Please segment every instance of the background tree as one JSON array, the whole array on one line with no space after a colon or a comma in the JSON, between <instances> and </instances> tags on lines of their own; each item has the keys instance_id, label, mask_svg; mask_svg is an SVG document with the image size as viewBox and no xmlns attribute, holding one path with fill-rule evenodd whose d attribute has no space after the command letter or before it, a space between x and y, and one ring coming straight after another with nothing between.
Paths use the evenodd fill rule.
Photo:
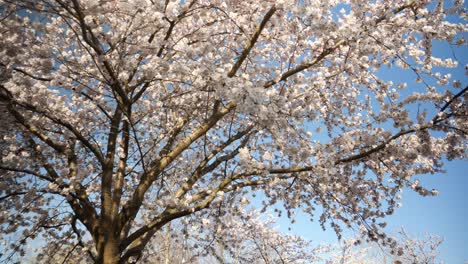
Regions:
<instances>
[{"instance_id":1,"label":"background tree","mask_svg":"<svg viewBox=\"0 0 468 264\"><path fill-rule=\"evenodd\" d=\"M233 218L231 213L220 217L204 218L200 224L191 225L186 221L182 221L181 226L171 231L173 240L170 250L173 257L168 263L321 263L323 253L328 252L330 247L323 245L313 246L311 242L299 237L281 233L274 227L275 221L273 216L255 211L245 211ZM155 237L145 251L141 260L151 263L163 263L161 253L161 240ZM180 256L184 256L181 260Z\"/></svg>"},{"instance_id":2,"label":"background tree","mask_svg":"<svg viewBox=\"0 0 468 264\"><path fill-rule=\"evenodd\" d=\"M355 264L378 263L385 264L389 263L396 264L409 263L414 264L418 263L425 264L434 264L441 263L438 250L444 239L435 235L426 234L422 237L410 237L403 228L398 233L392 236L394 240L394 245L392 249L384 248L377 243L362 243L362 237L358 238L346 239L342 241L337 245L333 245L326 250L322 252L322 259L325 259L327 264ZM328 252L328 256L323 254Z\"/></svg>"},{"instance_id":3,"label":"background tree","mask_svg":"<svg viewBox=\"0 0 468 264\"><path fill-rule=\"evenodd\" d=\"M48 243L43 250L49 252L65 247L86 252L88 259L98 263L125 263L140 260L150 240L172 221L183 218L195 223L214 216L243 213L230 208L246 202L252 191L261 192L265 207L280 202L286 214L293 219L295 210L301 209L318 219L323 228L328 224L340 235L342 228L362 224L368 239L392 245L380 228L385 225L383 218L395 210L397 192L407 185L422 195L436 194L412 179L414 175L441 171L443 159L465 158L466 154L467 106L465 102L467 89L442 70L458 66L454 59L437 57L432 51L432 43L464 44L458 33L467 30L466 24L450 22L448 16L458 20L466 18L462 0L447 4L422 0L402 1L234 1L206 0L172 1L2 0L0 24L0 108L2 116L1 132L0 227L4 248L2 260L13 261L31 239L40 236ZM412 72L419 85L380 78L381 67L395 67Z\"/></svg>"},{"instance_id":4,"label":"background tree","mask_svg":"<svg viewBox=\"0 0 468 264\"><path fill-rule=\"evenodd\" d=\"M439 258L439 246L443 243L444 239L438 236L434 235L426 234L424 237L418 238L411 237L403 228L399 233L399 237L401 247L399 252L389 252L393 255L398 255L395 258L395 263L411 263L434 264L438 264L443 263Z\"/></svg>"}]
</instances>

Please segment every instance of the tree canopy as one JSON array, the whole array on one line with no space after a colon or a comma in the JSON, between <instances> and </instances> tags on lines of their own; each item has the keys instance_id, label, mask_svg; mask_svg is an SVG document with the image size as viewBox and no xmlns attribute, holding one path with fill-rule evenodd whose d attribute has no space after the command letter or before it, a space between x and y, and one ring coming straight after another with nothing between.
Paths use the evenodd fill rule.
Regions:
<instances>
[{"instance_id":1,"label":"tree canopy","mask_svg":"<svg viewBox=\"0 0 468 264\"><path fill-rule=\"evenodd\" d=\"M467 88L446 70L460 67L455 57L444 57L433 51L435 46L453 47L465 44L461 34L468 29L463 1L396 0L392 1L248 0L164 0L107 1L103 0L0 0L0 35L0 157L0 232L3 242L1 260L14 261L35 236L49 242L43 249L47 253L67 246L66 259L77 259L98 263L129 263L141 260L151 241L169 223L182 220L187 225L214 229L209 223L218 220L220 228L238 226L250 218L243 208L256 194L265 207L280 204L279 216L284 213L293 220L296 211L302 210L325 227L331 226L339 237L343 228L363 225L367 239L392 247L395 243L382 232L386 216L393 213L398 204L400 190L407 186L424 196L438 193L427 189L412 176L442 171L444 159L466 158L467 111ZM392 71L411 76L411 83L394 74L391 81L381 72ZM224 237L228 246L243 239L240 233ZM197 231L199 241L210 241L204 231Z\"/></svg>"}]
</instances>

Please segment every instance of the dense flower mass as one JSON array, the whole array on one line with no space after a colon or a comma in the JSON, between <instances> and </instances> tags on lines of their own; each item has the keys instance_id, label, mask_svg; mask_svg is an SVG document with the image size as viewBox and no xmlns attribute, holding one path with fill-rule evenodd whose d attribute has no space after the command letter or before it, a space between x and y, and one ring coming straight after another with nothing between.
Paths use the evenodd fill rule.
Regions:
<instances>
[{"instance_id":1,"label":"dense flower mass","mask_svg":"<svg viewBox=\"0 0 468 264\"><path fill-rule=\"evenodd\" d=\"M454 56L436 53L442 47L455 49L465 43L462 34L468 29L463 1L395 0L354 0L332 1L310 0L225 0L0 0L0 205L1 261L15 261L34 238L50 242L41 250L54 253L66 248L64 260L81 259L98 263L126 263L141 259L153 238L170 222L186 221L189 226L210 227L218 219L229 217L239 222L226 222L231 228L241 225L249 199L256 194L266 207L277 204L284 206L277 213L285 213L293 220L297 210L303 210L324 227L331 226L339 236L344 227L362 226L367 239L390 245L394 243L382 230L385 216L393 213L398 204L400 190L407 186L424 196L437 194L436 190L428 190L412 176L441 171L444 159L466 158L468 123L467 88L449 72L461 66ZM228 245L238 245L246 233L223 234ZM198 230L191 230L192 237L209 246L210 236ZM292 252L288 259L302 259ZM279 236L277 243L289 244Z\"/></svg>"}]
</instances>

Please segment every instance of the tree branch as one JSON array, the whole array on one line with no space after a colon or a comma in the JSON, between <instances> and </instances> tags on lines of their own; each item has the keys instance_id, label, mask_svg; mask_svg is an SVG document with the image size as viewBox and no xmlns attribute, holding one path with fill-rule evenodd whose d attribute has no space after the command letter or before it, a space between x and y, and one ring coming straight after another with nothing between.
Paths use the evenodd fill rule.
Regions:
<instances>
[{"instance_id":1,"label":"tree branch","mask_svg":"<svg viewBox=\"0 0 468 264\"><path fill-rule=\"evenodd\" d=\"M195 141L202 136L209 130L216 125L219 120L220 120L237 106L233 103L228 103L225 107L214 113L206 121L206 122L193 131L190 135L183 139L165 156L153 163L151 167L149 173L143 174L139 183L132 196L122 209L120 216L120 225L121 229L129 226L136 216L143 201L144 196L146 192L157 178L160 173L175 159Z\"/></svg>"},{"instance_id":2,"label":"tree branch","mask_svg":"<svg viewBox=\"0 0 468 264\"><path fill-rule=\"evenodd\" d=\"M253 129L254 125L251 125L244 130L239 132L235 135L231 137L222 144L215 149L200 163L187 181L182 184L178 191L176 191L175 197L178 198L185 194L200 178L202 176L208 172L204 169L209 162L219 153L229 146L234 142L240 139L249 133ZM211 166L213 169L223 161L218 161L215 165ZM245 145L245 143L240 145ZM239 151L237 150L236 154Z\"/></svg>"},{"instance_id":3,"label":"tree branch","mask_svg":"<svg viewBox=\"0 0 468 264\"><path fill-rule=\"evenodd\" d=\"M102 155L98 146L94 144L87 140L75 126L61 119L57 118L46 112L37 108L35 106L15 101L9 94L9 92L4 86L0 86L6 94L0 94L0 99L5 100L11 104L17 105L22 107L35 113L41 114L42 115L55 123L64 127L74 134L75 137L93 153L98 161L104 164L104 159ZM41 137L43 137L43 140L49 141L50 143L54 143L45 137L41 136L37 135L42 142ZM61 149L60 144L56 143L57 151L65 151ZM16 109L13 110L17 111Z\"/></svg>"},{"instance_id":4,"label":"tree branch","mask_svg":"<svg viewBox=\"0 0 468 264\"><path fill-rule=\"evenodd\" d=\"M16 67L12 69L23 74L33 79L40 81L45 81L47 82L52 81L52 78L48 78L36 76L27 72L26 71Z\"/></svg>"},{"instance_id":5,"label":"tree branch","mask_svg":"<svg viewBox=\"0 0 468 264\"><path fill-rule=\"evenodd\" d=\"M82 247L83 248L85 248L85 244L83 243L82 238L80 231L76 226L77 218L78 217L74 216L73 215L71 223L72 231L76 234L78 242L78 245ZM92 252L88 249L89 250L85 250L93 261L96 261L96 258Z\"/></svg>"},{"instance_id":6,"label":"tree branch","mask_svg":"<svg viewBox=\"0 0 468 264\"><path fill-rule=\"evenodd\" d=\"M264 88L268 88L272 86L281 81L286 81L290 77L311 67L315 65L321 61L327 56L333 52L341 46L346 44L349 41L342 39L337 41L332 47L326 48L316 57L312 61L305 63L299 65L294 68L289 70L282 74L278 80L272 80L268 81L264 84ZM411 7L415 5L416 1L414 0L392 10L392 14L397 14L406 9ZM387 18L387 15L382 15L374 21L375 26L380 23Z\"/></svg>"},{"instance_id":7,"label":"tree branch","mask_svg":"<svg viewBox=\"0 0 468 264\"><path fill-rule=\"evenodd\" d=\"M0 93L0 98L8 103L7 109L19 123L23 125L30 133L34 135L43 142L54 149L59 153L64 153L66 149L65 145L60 144L41 132L39 128L27 122L25 118L18 112L15 106L15 103L8 90L7 91L5 87L1 86L3 93Z\"/></svg>"},{"instance_id":8,"label":"tree branch","mask_svg":"<svg viewBox=\"0 0 468 264\"><path fill-rule=\"evenodd\" d=\"M236 62L231 69L227 76L230 78L234 77L237 71L247 57L250 52L257 41L259 37L267 22L268 22L275 12L277 10L275 6L274 6L269 9L269 10L265 15L260 24L257 28L255 32L245 45L244 49Z\"/></svg>"},{"instance_id":9,"label":"tree branch","mask_svg":"<svg viewBox=\"0 0 468 264\"><path fill-rule=\"evenodd\" d=\"M83 40L95 51L98 56L103 57L104 53L102 49L101 45L99 41L94 34L89 26L85 23L84 16L78 1L76 0L72 0L74 10L76 14L70 13L78 19L80 28L81 28ZM106 70L110 76L113 82L111 86L117 93L122 101L118 102L127 106L130 102L130 101L126 94L125 90L121 86L119 80L107 59L103 58L102 62ZM69 12L71 10L65 9Z\"/></svg>"}]
</instances>

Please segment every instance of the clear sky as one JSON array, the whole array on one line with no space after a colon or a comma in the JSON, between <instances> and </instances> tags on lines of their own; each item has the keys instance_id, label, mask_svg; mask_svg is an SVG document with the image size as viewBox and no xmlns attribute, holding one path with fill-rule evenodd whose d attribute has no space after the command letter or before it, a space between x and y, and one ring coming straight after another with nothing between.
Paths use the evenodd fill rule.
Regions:
<instances>
[{"instance_id":1,"label":"clear sky","mask_svg":"<svg viewBox=\"0 0 468 264\"><path fill-rule=\"evenodd\" d=\"M426 186L430 188L435 188L440 191L440 195L435 197L422 197L409 190L405 190L403 194L403 206L392 216L388 218L390 224L389 228L397 229L401 226L414 236L423 236L425 232L441 236L446 239L440 248L441 258L446 263L463 263L468 260L468 230L467 226L468 214L468 195L467 191L468 183L468 163L465 161L458 161L446 163L447 172L421 177Z\"/></svg>"}]
</instances>

